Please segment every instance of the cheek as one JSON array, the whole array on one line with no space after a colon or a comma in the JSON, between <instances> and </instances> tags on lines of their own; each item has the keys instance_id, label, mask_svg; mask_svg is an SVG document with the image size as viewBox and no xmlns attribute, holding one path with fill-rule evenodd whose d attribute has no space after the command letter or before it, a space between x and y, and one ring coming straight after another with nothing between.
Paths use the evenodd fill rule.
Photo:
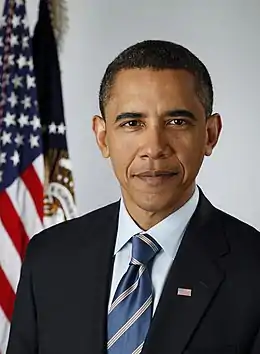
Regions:
<instances>
[{"instance_id":1,"label":"cheek","mask_svg":"<svg viewBox=\"0 0 260 354\"><path fill-rule=\"evenodd\" d=\"M198 132L192 131L194 132L186 132L177 136L175 136L173 146L173 150L175 150L176 155L183 166L187 170L193 169L199 166L204 155L205 145L205 133L197 131Z\"/></svg>"},{"instance_id":2,"label":"cheek","mask_svg":"<svg viewBox=\"0 0 260 354\"><path fill-rule=\"evenodd\" d=\"M110 136L108 143L109 143L110 158L117 177L121 179L122 177L126 175L129 167L134 159L136 155L136 148L135 143L132 136L131 138L130 135L122 136L114 134Z\"/></svg>"}]
</instances>

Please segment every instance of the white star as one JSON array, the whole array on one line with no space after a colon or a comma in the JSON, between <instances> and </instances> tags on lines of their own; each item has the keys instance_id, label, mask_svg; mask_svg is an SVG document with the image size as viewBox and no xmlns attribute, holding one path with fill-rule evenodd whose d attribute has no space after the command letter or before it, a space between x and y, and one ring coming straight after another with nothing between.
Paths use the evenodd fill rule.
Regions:
<instances>
[{"instance_id":1,"label":"white star","mask_svg":"<svg viewBox=\"0 0 260 354\"><path fill-rule=\"evenodd\" d=\"M16 14L13 15L12 24L14 28L16 28L20 25L21 19L21 17L16 15Z\"/></svg>"},{"instance_id":2,"label":"white star","mask_svg":"<svg viewBox=\"0 0 260 354\"><path fill-rule=\"evenodd\" d=\"M23 87L22 80L23 78L20 76L18 76L17 73L12 81L13 84L16 90L18 87Z\"/></svg>"},{"instance_id":3,"label":"white star","mask_svg":"<svg viewBox=\"0 0 260 354\"><path fill-rule=\"evenodd\" d=\"M20 133L17 133L16 138L14 140L18 147L19 147L25 143L23 141L24 137L25 136L18 134Z\"/></svg>"},{"instance_id":4,"label":"white star","mask_svg":"<svg viewBox=\"0 0 260 354\"><path fill-rule=\"evenodd\" d=\"M4 65L3 64L2 59L2 55L0 58L0 66ZM1 48L1 44L0 46ZM0 84L1 86L1 82Z\"/></svg>"},{"instance_id":5,"label":"white star","mask_svg":"<svg viewBox=\"0 0 260 354\"><path fill-rule=\"evenodd\" d=\"M10 159L13 161L13 165L16 166L18 165L20 161L20 157L18 151L16 150L15 149L14 154Z\"/></svg>"},{"instance_id":6,"label":"white star","mask_svg":"<svg viewBox=\"0 0 260 354\"><path fill-rule=\"evenodd\" d=\"M18 102L17 97L14 92L12 92L10 98L9 96L7 100L10 102L12 108L14 108L17 104Z\"/></svg>"},{"instance_id":7,"label":"white star","mask_svg":"<svg viewBox=\"0 0 260 354\"><path fill-rule=\"evenodd\" d=\"M32 121L29 123L33 126L33 130L35 130L35 132L38 128L42 128L41 127L40 119L36 116L34 116Z\"/></svg>"},{"instance_id":8,"label":"white star","mask_svg":"<svg viewBox=\"0 0 260 354\"><path fill-rule=\"evenodd\" d=\"M36 87L35 81L35 77L29 76L31 75L27 75L27 87L28 89Z\"/></svg>"},{"instance_id":9,"label":"white star","mask_svg":"<svg viewBox=\"0 0 260 354\"><path fill-rule=\"evenodd\" d=\"M33 62L32 58L30 58L27 63L28 67L29 67L30 71L33 71L34 65L33 67Z\"/></svg>"},{"instance_id":10,"label":"white star","mask_svg":"<svg viewBox=\"0 0 260 354\"><path fill-rule=\"evenodd\" d=\"M22 55L20 55L19 59L17 61L19 68L20 69L21 69L27 64L26 57Z\"/></svg>"},{"instance_id":11,"label":"white star","mask_svg":"<svg viewBox=\"0 0 260 354\"><path fill-rule=\"evenodd\" d=\"M39 136L35 136L31 134L30 137L30 142L31 148L38 147L39 147Z\"/></svg>"},{"instance_id":12,"label":"white star","mask_svg":"<svg viewBox=\"0 0 260 354\"><path fill-rule=\"evenodd\" d=\"M8 56L8 62L9 66L14 66L14 55L12 54Z\"/></svg>"},{"instance_id":13,"label":"white star","mask_svg":"<svg viewBox=\"0 0 260 354\"><path fill-rule=\"evenodd\" d=\"M0 182L4 181L3 180L3 171L0 171Z\"/></svg>"},{"instance_id":14,"label":"white star","mask_svg":"<svg viewBox=\"0 0 260 354\"><path fill-rule=\"evenodd\" d=\"M64 135L66 130L66 125L65 127L64 123L61 123L58 127L58 134L60 134Z\"/></svg>"},{"instance_id":15,"label":"white star","mask_svg":"<svg viewBox=\"0 0 260 354\"><path fill-rule=\"evenodd\" d=\"M6 157L7 153L0 153L0 165L4 165L2 164L6 163Z\"/></svg>"},{"instance_id":16,"label":"white star","mask_svg":"<svg viewBox=\"0 0 260 354\"><path fill-rule=\"evenodd\" d=\"M23 114L21 114L19 119L18 120L19 123L21 128L22 128L26 125L29 125L28 118L29 120L29 117Z\"/></svg>"},{"instance_id":17,"label":"white star","mask_svg":"<svg viewBox=\"0 0 260 354\"><path fill-rule=\"evenodd\" d=\"M3 37L0 37L0 47L3 47ZM0 26L0 28L1 28L1 27Z\"/></svg>"},{"instance_id":18,"label":"white star","mask_svg":"<svg viewBox=\"0 0 260 354\"><path fill-rule=\"evenodd\" d=\"M24 106L25 111L27 108L31 108L31 97L27 96L25 96L24 100L21 101Z\"/></svg>"},{"instance_id":19,"label":"white star","mask_svg":"<svg viewBox=\"0 0 260 354\"><path fill-rule=\"evenodd\" d=\"M19 44L18 41L18 36L13 34L12 34L10 39L10 43L11 47L15 47L14 46Z\"/></svg>"},{"instance_id":20,"label":"white star","mask_svg":"<svg viewBox=\"0 0 260 354\"><path fill-rule=\"evenodd\" d=\"M4 120L6 126L8 127L12 125L15 126L16 124L15 120L15 116L14 114L10 114L10 112L8 112L6 116L3 120Z\"/></svg>"},{"instance_id":21,"label":"white star","mask_svg":"<svg viewBox=\"0 0 260 354\"><path fill-rule=\"evenodd\" d=\"M29 38L28 36L27 36L22 39L23 44L22 42L23 49L30 47L29 46L29 42L28 44Z\"/></svg>"},{"instance_id":22,"label":"white star","mask_svg":"<svg viewBox=\"0 0 260 354\"><path fill-rule=\"evenodd\" d=\"M7 144L11 144L11 135L10 131L8 134L6 131L3 131L3 133L0 139L1 139L4 146Z\"/></svg>"},{"instance_id":23,"label":"white star","mask_svg":"<svg viewBox=\"0 0 260 354\"><path fill-rule=\"evenodd\" d=\"M51 134L53 134L51 133L56 134L56 129L57 127L53 121L49 126L49 133Z\"/></svg>"}]
</instances>

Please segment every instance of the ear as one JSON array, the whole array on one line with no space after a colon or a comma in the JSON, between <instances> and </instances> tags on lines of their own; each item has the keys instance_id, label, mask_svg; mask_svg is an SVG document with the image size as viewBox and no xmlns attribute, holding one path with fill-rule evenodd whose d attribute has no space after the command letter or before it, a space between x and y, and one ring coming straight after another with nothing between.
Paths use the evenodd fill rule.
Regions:
<instances>
[{"instance_id":1,"label":"ear","mask_svg":"<svg viewBox=\"0 0 260 354\"><path fill-rule=\"evenodd\" d=\"M217 144L219 139L220 134L222 129L222 121L220 115L216 113L207 118L206 127L206 137L205 152L205 156L209 156L212 154L213 150Z\"/></svg>"},{"instance_id":2,"label":"ear","mask_svg":"<svg viewBox=\"0 0 260 354\"><path fill-rule=\"evenodd\" d=\"M107 142L107 138L106 123L105 119L99 116L95 115L93 118L92 123L92 129L95 135L97 144L104 158L108 158L110 156Z\"/></svg>"}]
</instances>

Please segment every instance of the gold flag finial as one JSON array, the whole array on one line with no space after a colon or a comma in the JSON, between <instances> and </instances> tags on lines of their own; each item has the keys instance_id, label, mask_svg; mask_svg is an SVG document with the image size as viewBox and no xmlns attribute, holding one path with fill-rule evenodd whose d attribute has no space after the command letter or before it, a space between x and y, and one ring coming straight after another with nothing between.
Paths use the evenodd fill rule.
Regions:
<instances>
[{"instance_id":1,"label":"gold flag finial","mask_svg":"<svg viewBox=\"0 0 260 354\"><path fill-rule=\"evenodd\" d=\"M52 24L54 32L58 46L59 49L61 49L64 41L64 37L66 33L68 30L69 24L68 9L68 5L66 0L48 0Z\"/></svg>"}]
</instances>

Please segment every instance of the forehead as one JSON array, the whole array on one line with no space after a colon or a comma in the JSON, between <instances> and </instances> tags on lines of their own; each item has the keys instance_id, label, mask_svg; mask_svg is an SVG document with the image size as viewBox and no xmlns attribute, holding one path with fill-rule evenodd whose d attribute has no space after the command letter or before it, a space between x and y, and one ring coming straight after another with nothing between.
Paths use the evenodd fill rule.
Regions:
<instances>
[{"instance_id":1,"label":"forehead","mask_svg":"<svg viewBox=\"0 0 260 354\"><path fill-rule=\"evenodd\" d=\"M129 69L125 70L121 70L116 76L110 92L110 97L107 103L108 110L113 107L115 109L138 109L140 110L149 107L157 106L158 110L162 105L165 109L177 107L182 108L188 108L192 110L192 106L200 105L203 110L203 108L197 96L195 88L195 79L193 75L187 71L183 70L163 69L165 70L141 69Z\"/></svg>"}]
</instances>

